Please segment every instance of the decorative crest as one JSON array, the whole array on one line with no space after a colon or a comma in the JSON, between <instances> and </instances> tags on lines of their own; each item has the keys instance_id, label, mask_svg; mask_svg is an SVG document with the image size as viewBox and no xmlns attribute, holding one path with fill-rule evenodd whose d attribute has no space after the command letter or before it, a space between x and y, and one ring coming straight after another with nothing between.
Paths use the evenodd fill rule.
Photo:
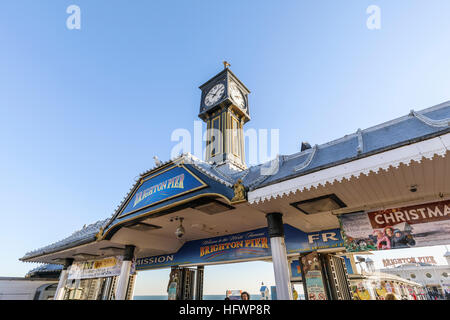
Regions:
<instances>
[{"instance_id":1,"label":"decorative crest","mask_svg":"<svg viewBox=\"0 0 450 320\"><path fill-rule=\"evenodd\" d=\"M102 226L99 231L95 236L96 237L96 241L98 241L102 238L104 230L104 229Z\"/></svg>"},{"instance_id":2,"label":"decorative crest","mask_svg":"<svg viewBox=\"0 0 450 320\"><path fill-rule=\"evenodd\" d=\"M238 179L234 185L233 184L234 192L234 196L231 201L233 202L244 201L246 200L245 195L245 188L243 184L241 179Z\"/></svg>"}]
</instances>

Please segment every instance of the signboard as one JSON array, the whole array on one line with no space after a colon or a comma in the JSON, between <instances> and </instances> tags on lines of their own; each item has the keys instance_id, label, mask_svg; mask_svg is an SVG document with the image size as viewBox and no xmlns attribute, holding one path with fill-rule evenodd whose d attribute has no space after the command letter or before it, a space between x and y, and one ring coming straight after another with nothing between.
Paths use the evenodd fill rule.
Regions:
<instances>
[{"instance_id":1,"label":"signboard","mask_svg":"<svg viewBox=\"0 0 450 320\"><path fill-rule=\"evenodd\" d=\"M224 262L246 260L271 257L270 241L267 228L261 228L255 230L229 235L186 242L176 253L156 256L146 257L137 259L137 270L160 268L179 265L198 264L209 264L219 262ZM308 252L322 248L343 247L343 242L339 229L333 229L310 233L306 233L289 225L284 224L287 253L297 253Z\"/></svg>"},{"instance_id":2,"label":"signboard","mask_svg":"<svg viewBox=\"0 0 450 320\"><path fill-rule=\"evenodd\" d=\"M140 210L171 199L207 186L207 185L191 172L183 166L174 166L157 173L143 180L140 187L137 189L121 214L121 217L127 215L131 214Z\"/></svg>"},{"instance_id":3,"label":"signboard","mask_svg":"<svg viewBox=\"0 0 450 320\"><path fill-rule=\"evenodd\" d=\"M288 224L284 224L285 237L286 249L288 254L295 253L299 253L308 252L321 249L325 249L343 247L344 245L340 230L339 228L335 229L325 230L314 232L306 233Z\"/></svg>"},{"instance_id":4,"label":"signboard","mask_svg":"<svg viewBox=\"0 0 450 320\"><path fill-rule=\"evenodd\" d=\"M267 228L262 228L251 231L224 236L186 242L177 253L137 259L137 269L149 269L169 266L191 264L201 264L228 261L267 257L271 256L270 246Z\"/></svg>"},{"instance_id":5,"label":"signboard","mask_svg":"<svg viewBox=\"0 0 450 320\"><path fill-rule=\"evenodd\" d=\"M398 264L417 263L421 263L434 264L436 265L437 263L433 256L427 256L423 257L416 257L404 258L386 259L382 259L384 267L385 267L393 266Z\"/></svg>"},{"instance_id":6,"label":"signboard","mask_svg":"<svg viewBox=\"0 0 450 320\"><path fill-rule=\"evenodd\" d=\"M450 239L450 200L432 203L370 212L360 212L342 215L340 217L342 233L347 251L351 252L375 250L382 250L439 245L449 243Z\"/></svg>"},{"instance_id":7,"label":"signboard","mask_svg":"<svg viewBox=\"0 0 450 320\"><path fill-rule=\"evenodd\" d=\"M312 252L305 255L301 258L301 267L302 267L305 280L305 293L308 300L327 300L327 295L325 289L322 272L322 268L319 259L318 252Z\"/></svg>"},{"instance_id":8,"label":"signboard","mask_svg":"<svg viewBox=\"0 0 450 320\"><path fill-rule=\"evenodd\" d=\"M81 262L74 262L70 267L68 271L68 279L79 279L96 278L118 276L120 272L123 260L123 256L116 256L114 257L110 257L98 260L94 260ZM130 273L134 273L135 263L133 263Z\"/></svg>"}]
</instances>

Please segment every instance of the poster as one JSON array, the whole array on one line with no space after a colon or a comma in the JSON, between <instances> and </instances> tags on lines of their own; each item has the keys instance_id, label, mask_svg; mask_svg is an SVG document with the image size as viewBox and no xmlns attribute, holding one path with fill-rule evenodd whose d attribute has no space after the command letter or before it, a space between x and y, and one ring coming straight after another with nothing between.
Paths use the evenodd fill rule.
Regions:
<instances>
[{"instance_id":1,"label":"poster","mask_svg":"<svg viewBox=\"0 0 450 320\"><path fill-rule=\"evenodd\" d=\"M290 262L290 266L291 274L290 272L291 277L291 281L294 280L298 281L302 279L300 263L298 259L296 259Z\"/></svg>"},{"instance_id":2,"label":"poster","mask_svg":"<svg viewBox=\"0 0 450 320\"><path fill-rule=\"evenodd\" d=\"M351 252L405 248L428 246L441 245L450 243L450 200L443 201L411 206L368 212L359 212L341 215L340 220L342 235L347 252Z\"/></svg>"},{"instance_id":3,"label":"poster","mask_svg":"<svg viewBox=\"0 0 450 320\"><path fill-rule=\"evenodd\" d=\"M301 261L303 272L305 280L306 292L308 300L327 300L327 296L324 285L322 273L322 269L320 264L319 257L317 252L312 252L302 257L301 256Z\"/></svg>"},{"instance_id":4,"label":"poster","mask_svg":"<svg viewBox=\"0 0 450 320\"><path fill-rule=\"evenodd\" d=\"M168 296L168 300L177 300L179 293L179 285L178 287L180 277L181 277L179 269L172 269L169 278L169 282L167 290Z\"/></svg>"}]
</instances>

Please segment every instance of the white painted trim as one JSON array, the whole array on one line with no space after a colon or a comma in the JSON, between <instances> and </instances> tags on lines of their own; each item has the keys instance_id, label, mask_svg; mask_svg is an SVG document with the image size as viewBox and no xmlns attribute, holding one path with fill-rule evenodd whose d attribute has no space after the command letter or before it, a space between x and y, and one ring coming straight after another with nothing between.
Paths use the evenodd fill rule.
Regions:
<instances>
[{"instance_id":1,"label":"white painted trim","mask_svg":"<svg viewBox=\"0 0 450 320\"><path fill-rule=\"evenodd\" d=\"M427 140L390 150L360 159L291 179L250 191L248 194L248 199L249 203L257 203L281 196L287 195L304 189L308 189L329 183L340 182L343 178L348 179L352 177L358 178L361 174L368 175L371 171L376 173L380 170L386 170L391 166L396 168L401 164L409 165L412 160L420 162L423 157L430 159L435 155L444 156L450 148L450 133Z\"/></svg>"},{"instance_id":2,"label":"white painted trim","mask_svg":"<svg viewBox=\"0 0 450 320\"><path fill-rule=\"evenodd\" d=\"M418 113L413 110L412 109L410 114L414 116L420 120L421 121L430 126L435 127L441 128L442 127L446 127L450 125L450 118L443 119L439 120L434 120L429 118L422 114Z\"/></svg>"}]
</instances>

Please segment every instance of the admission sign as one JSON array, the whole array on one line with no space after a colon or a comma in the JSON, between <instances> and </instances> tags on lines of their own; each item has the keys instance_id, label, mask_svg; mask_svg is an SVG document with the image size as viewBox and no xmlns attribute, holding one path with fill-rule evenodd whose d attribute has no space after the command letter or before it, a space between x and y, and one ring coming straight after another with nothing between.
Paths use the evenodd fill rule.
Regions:
<instances>
[{"instance_id":1,"label":"admission sign","mask_svg":"<svg viewBox=\"0 0 450 320\"><path fill-rule=\"evenodd\" d=\"M159 268L180 265L201 265L237 261L271 258L270 238L266 227L254 230L223 236L190 241L186 242L176 253L139 258L136 262L136 269L141 270ZM290 225L284 224L286 249L288 254L300 253L312 251L321 248L335 248L342 247L343 243L339 229L324 230L316 232L307 233Z\"/></svg>"}]
</instances>

